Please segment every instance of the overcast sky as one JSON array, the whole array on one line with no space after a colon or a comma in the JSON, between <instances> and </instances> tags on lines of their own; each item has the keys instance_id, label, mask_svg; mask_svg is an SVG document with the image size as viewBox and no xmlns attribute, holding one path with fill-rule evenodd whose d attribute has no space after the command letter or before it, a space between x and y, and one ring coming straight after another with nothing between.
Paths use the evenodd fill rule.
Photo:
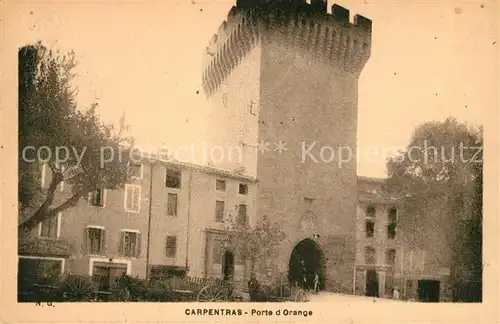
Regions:
<instances>
[{"instance_id":1,"label":"overcast sky","mask_svg":"<svg viewBox=\"0 0 500 324\"><path fill-rule=\"evenodd\" d=\"M78 101L80 105L88 105L94 100L99 100L101 117L106 121L116 121L123 111L139 143L181 145L200 134L204 126L200 111L207 110L201 90L201 63L205 47L235 1L225 0L196 1L194 4L189 0L159 2L111 3L32 3L16 5L11 13L17 15L14 30L19 46L38 40L64 51L71 49L75 51L79 62L76 84L80 91ZM359 101L358 144L362 151L370 147L388 150L407 144L414 128L422 122L454 116L473 124L482 124L494 105L494 58L499 44L495 27L498 11L493 1L463 3L448 1L433 2L427 1L339 1L337 3L351 10L351 16L358 13L373 20L372 55L361 76ZM358 175L385 177L385 161L369 161L361 157L358 163Z\"/></svg>"}]
</instances>

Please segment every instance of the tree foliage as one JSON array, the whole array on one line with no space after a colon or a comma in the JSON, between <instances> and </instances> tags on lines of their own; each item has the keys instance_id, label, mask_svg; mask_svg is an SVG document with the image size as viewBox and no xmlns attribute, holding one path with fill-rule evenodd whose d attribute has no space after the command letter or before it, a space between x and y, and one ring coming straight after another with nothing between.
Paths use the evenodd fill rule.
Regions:
<instances>
[{"instance_id":1,"label":"tree foliage","mask_svg":"<svg viewBox=\"0 0 500 324\"><path fill-rule=\"evenodd\" d=\"M124 145L130 145L133 139L123 135L127 128L122 117L118 128L100 121L97 111L98 104L94 103L87 109L78 109L76 101L76 90L72 85L76 65L75 54L71 52L63 55L47 48L40 43L23 46L18 53L19 103L19 147L18 151L19 171L18 197L20 217L19 230L23 233L32 229L43 220L77 204L81 197L86 197L89 192L97 188L117 189L122 187L126 178L128 155L120 154ZM56 205L55 193L58 186L63 180L71 189L71 196ZM40 188L40 164L44 161L51 172L51 181L47 188ZM59 161L56 156L57 150L60 154ZM50 152L46 149L38 150L42 147L47 147ZM109 162L103 163L104 159Z\"/></svg>"},{"instance_id":2,"label":"tree foliage","mask_svg":"<svg viewBox=\"0 0 500 324\"><path fill-rule=\"evenodd\" d=\"M454 280L466 275L457 273L466 268L467 272L476 274L470 280L481 280L482 258L482 155L482 128L472 127L453 118L449 118L443 122L428 122L417 127L406 149L388 161L389 180L388 185L389 190L400 197L402 202L402 219L398 225L403 231L406 242L413 246L430 250L443 255L449 254L450 258L445 263L451 262Z\"/></svg>"},{"instance_id":3,"label":"tree foliage","mask_svg":"<svg viewBox=\"0 0 500 324\"><path fill-rule=\"evenodd\" d=\"M242 259L250 262L250 273L267 276L267 273L275 268L275 261L279 255L279 247L286 236L281 227L278 223L271 222L266 215L252 226L247 222L238 217L233 218L230 214L225 224L225 230L227 243Z\"/></svg>"}]
</instances>

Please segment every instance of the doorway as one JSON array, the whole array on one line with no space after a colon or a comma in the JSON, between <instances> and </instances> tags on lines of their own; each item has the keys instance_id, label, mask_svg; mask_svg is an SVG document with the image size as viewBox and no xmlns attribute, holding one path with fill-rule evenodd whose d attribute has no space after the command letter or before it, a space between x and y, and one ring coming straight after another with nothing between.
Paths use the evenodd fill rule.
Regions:
<instances>
[{"instance_id":1,"label":"doorway","mask_svg":"<svg viewBox=\"0 0 500 324\"><path fill-rule=\"evenodd\" d=\"M440 296L440 281L436 280L419 280L418 283L418 293L419 301L426 302L439 302Z\"/></svg>"},{"instance_id":2,"label":"doorway","mask_svg":"<svg viewBox=\"0 0 500 324\"><path fill-rule=\"evenodd\" d=\"M366 273L366 285L365 294L366 296L375 297L379 297L379 280L377 272L373 269L368 269Z\"/></svg>"},{"instance_id":3,"label":"doorway","mask_svg":"<svg viewBox=\"0 0 500 324\"><path fill-rule=\"evenodd\" d=\"M222 269L223 271L223 280L229 280L233 277L234 271L234 256L233 252L227 250L224 252L223 265Z\"/></svg>"},{"instance_id":4,"label":"doorway","mask_svg":"<svg viewBox=\"0 0 500 324\"><path fill-rule=\"evenodd\" d=\"M116 286L118 280L122 275L127 273L127 264L112 263L100 262L96 262L93 267L93 280L96 284L99 291L109 291Z\"/></svg>"},{"instance_id":5,"label":"doorway","mask_svg":"<svg viewBox=\"0 0 500 324\"><path fill-rule=\"evenodd\" d=\"M289 263L288 280L291 285L298 285L307 289L314 289L314 278L316 273L318 273L319 281L319 290L324 290L324 275L325 273L324 258L323 254L316 242L310 239L304 239L296 245L291 254Z\"/></svg>"}]
</instances>

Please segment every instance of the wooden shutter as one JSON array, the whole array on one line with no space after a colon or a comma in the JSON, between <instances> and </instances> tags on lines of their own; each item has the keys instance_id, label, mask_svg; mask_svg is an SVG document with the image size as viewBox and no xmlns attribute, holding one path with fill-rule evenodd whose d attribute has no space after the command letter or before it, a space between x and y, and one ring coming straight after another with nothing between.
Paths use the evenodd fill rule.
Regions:
<instances>
[{"instance_id":1,"label":"wooden shutter","mask_svg":"<svg viewBox=\"0 0 500 324\"><path fill-rule=\"evenodd\" d=\"M140 257L142 248L142 240L141 235L142 234L138 233L136 235L137 240L136 241L136 257Z\"/></svg>"},{"instance_id":2,"label":"wooden shutter","mask_svg":"<svg viewBox=\"0 0 500 324\"><path fill-rule=\"evenodd\" d=\"M104 206L106 205L107 191L107 190L103 188L102 190L101 188L102 192L102 197L101 206L105 207Z\"/></svg>"},{"instance_id":3,"label":"wooden shutter","mask_svg":"<svg viewBox=\"0 0 500 324\"><path fill-rule=\"evenodd\" d=\"M106 231L105 229L101 229L101 250L104 254L107 250L106 233Z\"/></svg>"},{"instance_id":4,"label":"wooden shutter","mask_svg":"<svg viewBox=\"0 0 500 324\"><path fill-rule=\"evenodd\" d=\"M56 215L51 216L49 224L50 226L49 232L49 236L52 237L56 238L57 236L58 218L58 214L54 214Z\"/></svg>"},{"instance_id":5,"label":"wooden shutter","mask_svg":"<svg viewBox=\"0 0 500 324\"><path fill-rule=\"evenodd\" d=\"M138 211L139 209L140 199L139 195L140 191L139 187L133 187L133 206L132 206L134 211Z\"/></svg>"},{"instance_id":6,"label":"wooden shutter","mask_svg":"<svg viewBox=\"0 0 500 324\"><path fill-rule=\"evenodd\" d=\"M125 235L126 233L122 231L120 233L119 245L119 249L118 250L120 255L124 255L124 243Z\"/></svg>"},{"instance_id":7,"label":"wooden shutter","mask_svg":"<svg viewBox=\"0 0 500 324\"><path fill-rule=\"evenodd\" d=\"M138 212L140 210L141 200L141 187L137 187L136 190L136 197L137 195L136 199L137 203L136 202Z\"/></svg>"},{"instance_id":8,"label":"wooden shutter","mask_svg":"<svg viewBox=\"0 0 500 324\"><path fill-rule=\"evenodd\" d=\"M88 254L90 249L91 242L90 241L90 228L85 228L84 231L83 250L84 254Z\"/></svg>"},{"instance_id":9,"label":"wooden shutter","mask_svg":"<svg viewBox=\"0 0 500 324\"><path fill-rule=\"evenodd\" d=\"M128 201L127 193L128 195L128 186L125 186L124 195L123 199L124 197L123 203L124 201L124 210L127 210L128 209L127 205Z\"/></svg>"}]
</instances>

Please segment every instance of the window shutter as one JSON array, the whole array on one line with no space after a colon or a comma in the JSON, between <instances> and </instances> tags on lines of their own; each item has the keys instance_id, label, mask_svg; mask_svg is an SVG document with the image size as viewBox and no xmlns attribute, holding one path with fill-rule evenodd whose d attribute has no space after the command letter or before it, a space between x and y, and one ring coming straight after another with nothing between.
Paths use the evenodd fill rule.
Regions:
<instances>
[{"instance_id":1,"label":"window shutter","mask_svg":"<svg viewBox=\"0 0 500 324\"><path fill-rule=\"evenodd\" d=\"M138 187L136 187L134 191L134 210L139 210L140 202L140 188Z\"/></svg>"},{"instance_id":2,"label":"window shutter","mask_svg":"<svg viewBox=\"0 0 500 324\"><path fill-rule=\"evenodd\" d=\"M120 233L119 246L119 253L120 255L124 255L124 246L125 232L121 231Z\"/></svg>"},{"instance_id":3,"label":"window shutter","mask_svg":"<svg viewBox=\"0 0 500 324\"><path fill-rule=\"evenodd\" d=\"M50 237L52 237L56 238L57 236L58 218L59 217L58 214L56 214L51 217L50 228Z\"/></svg>"},{"instance_id":4,"label":"window shutter","mask_svg":"<svg viewBox=\"0 0 500 324\"><path fill-rule=\"evenodd\" d=\"M136 250L136 257L140 257L141 254L142 242L141 234L139 233L137 233Z\"/></svg>"},{"instance_id":5,"label":"window shutter","mask_svg":"<svg viewBox=\"0 0 500 324\"><path fill-rule=\"evenodd\" d=\"M169 254L169 251L168 253L169 248L168 244L170 243L169 238L171 237L167 235L166 239L165 240L165 254L168 258Z\"/></svg>"},{"instance_id":6,"label":"window shutter","mask_svg":"<svg viewBox=\"0 0 500 324\"><path fill-rule=\"evenodd\" d=\"M124 200L124 210L125 210L129 209L127 207L127 202L128 186L125 186L124 195L123 202Z\"/></svg>"},{"instance_id":7,"label":"window shutter","mask_svg":"<svg viewBox=\"0 0 500 324\"><path fill-rule=\"evenodd\" d=\"M101 205L104 206L106 205L107 191L106 189L102 189L103 193L102 194L102 201Z\"/></svg>"},{"instance_id":8,"label":"window shutter","mask_svg":"<svg viewBox=\"0 0 500 324\"><path fill-rule=\"evenodd\" d=\"M106 231L107 230L103 229L101 231L101 250L104 254L107 250L106 241Z\"/></svg>"},{"instance_id":9,"label":"window shutter","mask_svg":"<svg viewBox=\"0 0 500 324\"><path fill-rule=\"evenodd\" d=\"M90 245L90 228L85 228L84 231L84 239L83 248L84 254L88 254L89 253Z\"/></svg>"}]
</instances>

